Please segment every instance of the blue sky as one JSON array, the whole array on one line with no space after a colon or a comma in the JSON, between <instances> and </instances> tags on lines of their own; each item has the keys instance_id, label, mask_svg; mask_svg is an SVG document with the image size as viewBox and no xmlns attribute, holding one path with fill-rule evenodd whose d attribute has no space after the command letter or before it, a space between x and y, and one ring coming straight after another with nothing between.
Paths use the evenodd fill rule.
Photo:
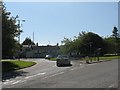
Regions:
<instances>
[{"instance_id":1,"label":"blue sky","mask_svg":"<svg viewBox=\"0 0 120 90\"><path fill-rule=\"evenodd\" d=\"M22 27L24 32L21 35L21 42L23 42L24 41L26 37L31 37L29 38L33 39L33 31L34 33L34 40L40 44L38 45L45 45L49 44L54 45L57 43L61 44L61 39L62 41L64 37L71 38L72 38L80 33L78 32L85 31L90 31L100 35L101 36L108 36L112 34L112 31L113 27L118 25L118 3L116 2L73 2L75 3L71 2L55 2L36 2L32 3L28 2L15 2L7 2L6 4L7 10L11 12L12 14L10 15L14 16L19 15L20 20L25 19L26 21L27 22L23 22L23 27Z\"/></svg>"}]
</instances>

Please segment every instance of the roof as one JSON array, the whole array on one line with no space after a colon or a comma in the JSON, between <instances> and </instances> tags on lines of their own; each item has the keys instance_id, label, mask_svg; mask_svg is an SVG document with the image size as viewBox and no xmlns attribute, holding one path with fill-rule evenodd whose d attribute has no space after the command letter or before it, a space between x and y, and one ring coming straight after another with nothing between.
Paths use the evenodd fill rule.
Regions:
<instances>
[{"instance_id":1,"label":"roof","mask_svg":"<svg viewBox=\"0 0 120 90\"><path fill-rule=\"evenodd\" d=\"M32 49L37 50L42 50L40 49L45 50L52 50L50 49L58 50L59 48L59 46L55 45L57 46L46 45L48 46L32 46ZM28 45L24 45L23 48L28 48L29 46Z\"/></svg>"}]
</instances>

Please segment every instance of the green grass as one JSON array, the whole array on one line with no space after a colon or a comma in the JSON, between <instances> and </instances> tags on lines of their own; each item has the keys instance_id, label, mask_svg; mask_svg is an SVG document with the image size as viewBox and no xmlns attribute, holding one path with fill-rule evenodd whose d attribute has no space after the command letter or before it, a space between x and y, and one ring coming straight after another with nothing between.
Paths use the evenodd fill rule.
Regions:
<instances>
[{"instance_id":1,"label":"green grass","mask_svg":"<svg viewBox=\"0 0 120 90\"><path fill-rule=\"evenodd\" d=\"M120 56L106 56L104 57L99 57L100 60L109 60L116 59L120 58ZM90 60L90 58L82 58L82 60ZM92 58L92 60L97 60L97 58Z\"/></svg>"},{"instance_id":2,"label":"green grass","mask_svg":"<svg viewBox=\"0 0 120 90\"><path fill-rule=\"evenodd\" d=\"M100 60L109 60L116 59L120 58L120 56L105 56L103 57L99 57ZM79 60L90 60L91 58L82 58ZM50 58L49 60L54 61L58 60L55 58ZM92 61L93 60L97 60L97 56L96 58L92 58Z\"/></svg>"},{"instance_id":3,"label":"green grass","mask_svg":"<svg viewBox=\"0 0 120 90\"><path fill-rule=\"evenodd\" d=\"M106 57L100 57L100 59L116 59L120 58L120 56L110 56Z\"/></svg>"},{"instance_id":4,"label":"green grass","mask_svg":"<svg viewBox=\"0 0 120 90\"><path fill-rule=\"evenodd\" d=\"M7 61L6 59L6 61L2 60L2 72L14 71L17 70L25 68L32 66L36 64L35 62L29 62L25 61L11 60Z\"/></svg>"},{"instance_id":5,"label":"green grass","mask_svg":"<svg viewBox=\"0 0 120 90\"><path fill-rule=\"evenodd\" d=\"M50 58L49 60L54 61L58 60L55 58Z\"/></svg>"}]
</instances>

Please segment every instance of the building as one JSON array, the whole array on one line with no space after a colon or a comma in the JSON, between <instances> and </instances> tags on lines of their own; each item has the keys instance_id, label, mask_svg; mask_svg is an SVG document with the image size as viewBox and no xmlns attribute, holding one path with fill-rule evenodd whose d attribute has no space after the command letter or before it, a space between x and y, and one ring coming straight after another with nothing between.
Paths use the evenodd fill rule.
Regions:
<instances>
[{"instance_id":1,"label":"building","mask_svg":"<svg viewBox=\"0 0 120 90\"><path fill-rule=\"evenodd\" d=\"M60 49L58 45L53 46L49 45L45 46L32 46L24 45L22 51L21 57L30 58L43 58L47 55L49 54L50 55L53 57L54 57L58 56L59 52L59 48Z\"/></svg>"}]
</instances>

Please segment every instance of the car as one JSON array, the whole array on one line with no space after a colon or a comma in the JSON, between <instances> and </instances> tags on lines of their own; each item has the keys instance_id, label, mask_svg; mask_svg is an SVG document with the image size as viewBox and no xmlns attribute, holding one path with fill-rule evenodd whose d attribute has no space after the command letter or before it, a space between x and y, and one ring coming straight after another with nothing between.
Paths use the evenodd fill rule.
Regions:
<instances>
[{"instance_id":1,"label":"car","mask_svg":"<svg viewBox=\"0 0 120 90\"><path fill-rule=\"evenodd\" d=\"M60 66L67 65L71 65L71 63L69 59L69 56L67 55L58 55L56 63L58 67Z\"/></svg>"},{"instance_id":2,"label":"car","mask_svg":"<svg viewBox=\"0 0 120 90\"><path fill-rule=\"evenodd\" d=\"M47 55L46 54L45 59L50 59L52 56L51 55Z\"/></svg>"}]
</instances>

